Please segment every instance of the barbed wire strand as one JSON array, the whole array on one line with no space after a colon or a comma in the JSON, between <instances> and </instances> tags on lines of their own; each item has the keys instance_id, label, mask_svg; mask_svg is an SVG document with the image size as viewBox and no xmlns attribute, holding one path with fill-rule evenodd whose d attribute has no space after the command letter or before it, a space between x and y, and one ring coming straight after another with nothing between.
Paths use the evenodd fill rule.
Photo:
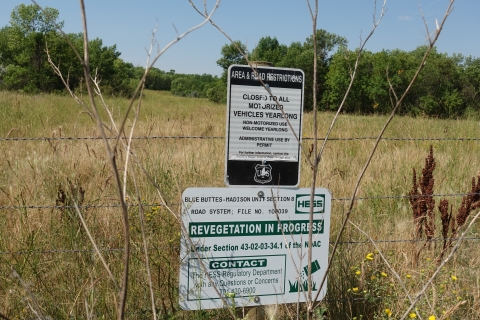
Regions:
<instances>
[{"instance_id":1,"label":"barbed wire strand","mask_svg":"<svg viewBox=\"0 0 480 320\"><path fill-rule=\"evenodd\" d=\"M0 251L0 255L19 255L42 254L71 253L95 253L95 251L90 249L50 249L48 250L28 250L10 251L12 252L4 251ZM445 239L441 238L433 238L429 240L423 239L395 239L375 240L375 243L410 243L439 242L448 241L452 240L453 242L457 240L457 238L449 238ZM344 241L338 243L341 245L356 245L367 244L371 242L366 240L364 241ZM105 252L120 252L124 250L123 248L103 248L98 251ZM156 248L163 247L161 248L180 249L180 246L172 244L172 245L155 246ZM480 239L479 237L466 237L461 241L479 241Z\"/></svg>"},{"instance_id":2,"label":"barbed wire strand","mask_svg":"<svg viewBox=\"0 0 480 320\"><path fill-rule=\"evenodd\" d=\"M0 138L0 141L66 141L89 140L101 140L101 137L10 137L6 138ZM449 138L442 138L438 137L424 138L400 137L382 137L381 140L390 141L479 141L480 138L467 138L463 137ZM178 136L142 136L132 137L133 140L144 140L167 139L225 139L225 136L184 136L180 135ZM330 141L345 141L368 140L376 140L378 137L370 137L332 138L327 139ZM309 137L303 137L302 140L312 140L315 138ZM107 139L112 140L117 139L116 137L107 137ZM318 138L318 140L323 140L326 138Z\"/></svg>"},{"instance_id":3,"label":"barbed wire strand","mask_svg":"<svg viewBox=\"0 0 480 320\"><path fill-rule=\"evenodd\" d=\"M443 194L421 195L404 195L382 196L374 196L360 197L354 198L357 200L371 200L394 199L404 199L417 198L440 197L462 197L470 195L479 195L480 193L457 193L453 194ZM12 206L8 206L4 205L0 206L0 210L12 210L35 209L74 209L74 206L46 205L34 205ZM81 209L100 208L117 208L122 206L119 204L95 204L91 205L87 205L77 206ZM147 203L141 205L144 207L164 207L164 204L156 203ZM332 198L333 201L350 201L350 198ZM174 204L169 204L169 206L180 206L182 203L172 203ZM138 207L138 204L129 204L128 207Z\"/></svg>"}]
</instances>

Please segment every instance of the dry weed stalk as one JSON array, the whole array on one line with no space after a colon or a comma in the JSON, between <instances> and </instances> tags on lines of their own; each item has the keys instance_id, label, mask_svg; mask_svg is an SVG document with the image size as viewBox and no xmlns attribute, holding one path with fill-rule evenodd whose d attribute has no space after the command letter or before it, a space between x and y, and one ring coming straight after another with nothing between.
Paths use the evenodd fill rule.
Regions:
<instances>
[{"instance_id":1,"label":"dry weed stalk","mask_svg":"<svg viewBox=\"0 0 480 320\"><path fill-rule=\"evenodd\" d=\"M439 37L445 23L453 8L454 0L450 0L443 18L435 31L435 32L432 38L429 33L428 39L429 44L425 52L417 69L404 92L400 96L396 94L390 82L390 89L395 99L392 103L392 111L386 122L378 135L370 154L363 168L360 173L354 188L349 205L341 226L338 232L329 260L326 272L320 284L319 288L321 289L324 284L332 263L333 259L335 255L341 238L352 213L355 201L360 185L378 147L381 139L387 128L396 114L402 103L412 87L424 67L427 58ZM318 306L319 302L315 305Z\"/></svg>"},{"instance_id":2,"label":"dry weed stalk","mask_svg":"<svg viewBox=\"0 0 480 320\"><path fill-rule=\"evenodd\" d=\"M435 180L433 176L433 172L436 166L435 159L433 153L433 147L430 145L430 151L425 161L425 165L422 171L422 176L417 179L415 167L413 169L412 188L408 195L409 195L409 201L412 208L414 225L414 233L412 237L414 241L421 240L425 233L426 241L424 244L414 255L413 265L417 265L420 252L426 247L429 247L432 240L435 234L435 201L433 198L434 184Z\"/></svg>"},{"instance_id":3,"label":"dry weed stalk","mask_svg":"<svg viewBox=\"0 0 480 320\"><path fill-rule=\"evenodd\" d=\"M422 250L430 245L435 236L435 201L433 197L434 191L434 181L433 172L436 165L432 146L430 146L430 150L428 155L425 160L425 165L422 171L422 177L417 179L415 168L413 168L412 188L408 195L413 214L414 232L411 239L415 241L421 240L425 236L426 241L420 249L414 253L414 266L418 263L419 257ZM439 263L442 259L446 251L456 239L458 230L463 227L471 212L476 209L480 208L480 174L476 180L472 177L471 190L462 199L461 205L458 209L457 214L453 217L453 208L447 199L442 199L438 206L442 228L441 233L443 240L443 245L442 250L437 260Z\"/></svg>"},{"instance_id":4,"label":"dry weed stalk","mask_svg":"<svg viewBox=\"0 0 480 320\"><path fill-rule=\"evenodd\" d=\"M454 220L452 220L452 208L451 206L449 210L449 204L447 199L443 199L440 201L439 208L438 206L441 216L442 228L442 232L443 244L442 253L440 257L442 257L443 253L448 246L447 243L448 236L448 232L450 227L450 223L452 222L452 234L453 232L454 224Z\"/></svg>"},{"instance_id":5,"label":"dry weed stalk","mask_svg":"<svg viewBox=\"0 0 480 320\"><path fill-rule=\"evenodd\" d=\"M425 293L428 288L436 277L441 271L447 262L452 258L454 254L461 244L465 236L469 230L473 225L480 215L479 211L473 218L469 224L462 233L459 237L457 242L445 260L441 261L436 270L417 295L414 300L404 313L401 319L406 319L407 317L418 301ZM459 305L460 307L460 303L453 308L448 311L452 313ZM443 320L446 317L442 317Z\"/></svg>"},{"instance_id":6,"label":"dry weed stalk","mask_svg":"<svg viewBox=\"0 0 480 320\"><path fill-rule=\"evenodd\" d=\"M455 217L452 214L453 208L451 205L449 211L449 203L447 199L442 199L438 208L441 214L442 227L443 247L439 257L438 262L442 259L447 249L452 246L452 242L455 241L459 230L463 227L471 212L479 208L480 208L480 175L478 175L476 183L474 177L472 178L471 189L463 199ZM450 228L450 236L447 234Z\"/></svg>"},{"instance_id":7,"label":"dry weed stalk","mask_svg":"<svg viewBox=\"0 0 480 320\"><path fill-rule=\"evenodd\" d=\"M82 15L84 44L84 53L82 57L59 26L55 21L51 21L64 36L76 55L83 67L90 107L73 93L69 88L68 83L68 76L66 81L58 68L48 56L49 62L54 70L61 79L72 97L81 105L95 118L100 135L102 138L112 172L114 176L122 212L124 231L124 255L123 262L124 268L123 273L122 286L116 287L119 294L119 301L117 307L118 318L122 320L125 316L125 310L128 288L129 265L130 257L130 236L127 206L125 198L125 188L120 177L120 171L117 164L117 154L119 141L123 144L124 128L137 96L143 90L145 80L149 72L155 63L166 50L190 33L206 24L209 21L219 5L220 0L217 0L212 10L208 13L206 12L204 21L188 30L182 34L177 33L177 37L161 50L159 50L150 64L150 49L145 72L134 93L127 111L124 116L121 126L117 129L114 121L107 109L113 127L117 130L115 143L110 146L105 131L105 124L99 115L97 106L94 98L95 94L100 96L104 106L106 106L98 86L98 82L96 77L92 77L89 62L89 56L87 20L84 1L80 0L80 10ZM88 229L84 221L76 202L74 202L76 210L88 234ZM130 155L131 138L133 134L133 127L126 148L127 154ZM100 253L92 236L89 235L92 243L100 257ZM114 282L116 283L106 263L104 263L105 268ZM156 319L156 312L152 295L152 311ZM157 190L163 203L166 204L160 192L159 187ZM46 11L33 0L32 0L44 13ZM140 206L140 218L143 219L142 210ZM128 166L128 161L125 165L125 176ZM136 114L136 120L138 117L138 108ZM149 274L149 282L151 285L151 278ZM146 252L147 258L148 265L148 255ZM151 47L153 49L153 41Z\"/></svg>"},{"instance_id":8,"label":"dry weed stalk","mask_svg":"<svg viewBox=\"0 0 480 320\"><path fill-rule=\"evenodd\" d=\"M323 143L322 149L318 152L317 144L318 140L317 109L316 107L317 103L316 90L312 91L314 95L313 99L314 125L313 131L314 137L314 143L311 151L303 147L300 141L292 127L289 120L285 117L287 123L295 137L301 148L302 152L305 156L307 161L312 169L312 175L310 201L313 202L314 193L316 184L316 179L321 158L327 141L335 123L344 105L353 84L359 64L360 59L366 44L371 37L384 16L386 12L386 0L383 0L380 16L377 20L376 15L376 0L375 3L375 12L373 16L373 25L372 29L364 41L361 41L360 47L357 51L357 58L350 77L350 82L347 90L335 116L331 123L330 127ZM315 0L315 6L313 10L309 0L307 3L312 20L314 52L314 71L313 88L317 87L316 73L317 65L316 28L316 24L318 11L318 0ZM312 319L314 310L319 304L315 305L324 283L325 278L323 278L315 297L312 297L312 285L311 270L309 270L307 299L308 319ZM210 23L220 31L236 48L240 54L244 57L254 73L258 73L249 60L247 54L242 51L237 45L220 27L210 20ZM308 255L308 261L309 269L312 261L311 250L311 246L309 246ZM207 13L203 13L189 0L193 8L201 15L205 17ZM313 223L313 208L310 208L310 215L309 213L310 224ZM270 95L272 95L263 82L259 77L261 84ZM308 241L312 244L312 232L310 228ZM316 154L312 162L311 153ZM331 260L327 268L327 272L330 265ZM281 113L285 112L280 108ZM276 103L279 104L278 100Z\"/></svg>"},{"instance_id":9,"label":"dry weed stalk","mask_svg":"<svg viewBox=\"0 0 480 320\"><path fill-rule=\"evenodd\" d=\"M124 279L120 303L118 307L119 314L119 318L123 318L126 299L127 288L129 247L128 238L128 216L125 215L126 209L122 188L116 163L115 153L117 149L117 145L121 138L126 119L126 115L117 136L117 144L112 148L107 142L105 133L103 130L103 123L98 115L93 97L93 91L90 84L90 72L88 68L88 46L84 45L86 49L84 61L80 58L85 67L86 81L88 90L98 127L101 132L114 174L116 175L118 190L120 197L126 230L125 233L125 266ZM391 86L391 89L395 97L392 114L385 124L378 137L369 158L359 176L355 187L354 187L352 199L344 220L337 237L327 268L326 275L330 267L341 237L352 212L353 205L359 188L360 183L373 157L382 136L418 75L422 69L426 58L433 47L448 16L451 10L454 0L450 0L450 4L441 23L437 28L435 35L432 40L429 38L430 45L423 58L421 63L407 88L399 99ZM324 142L322 149L317 153L316 144L314 147L316 157L314 163L309 159L313 169L312 190L312 195L315 188L317 170L325 144L328 139L328 134ZM311 293L311 278L309 278L309 289L308 318L311 319L313 311L319 304L314 304L324 284L326 276L322 280L316 297L312 300ZM85 44L87 44L86 21L84 6L83 1L81 0L85 34ZM359 49L357 58L357 62L351 76L351 82L349 88L353 82L361 51ZM149 69L148 67L144 76L137 89L136 94L142 86ZM211 15L218 5L218 0L217 5L213 11L207 16L205 14L205 22L210 21ZM337 116L340 111L348 94L347 90L343 101L338 110ZM367 39L370 37L381 19L378 22L374 20L374 27ZM426 229L430 235L434 229L431 224ZM317 127L314 128L315 140L315 145L317 142ZM162 50L152 64L152 65L164 51ZM335 116L329 131L330 132L336 118ZM177 37L175 42L182 38L183 35ZM427 205L427 216L429 208L432 206ZM312 13L312 17L316 17L316 13ZM318 1L316 1L316 8L318 8ZM309 261L311 261L311 256L309 253ZM361 47L363 49L366 40ZM382 8L382 18L384 13ZM131 110L131 105L127 114ZM304 154L308 151L304 149ZM312 217L312 211L309 216ZM165 50L171 45L169 44ZM433 209L429 209L433 213Z\"/></svg>"},{"instance_id":10,"label":"dry weed stalk","mask_svg":"<svg viewBox=\"0 0 480 320\"><path fill-rule=\"evenodd\" d=\"M37 300L31 291L29 287L13 267L12 268L12 276L18 279L28 296L29 300L27 303L31 310L36 316L38 319L42 320L46 320L46 318L43 313L41 308Z\"/></svg>"}]
</instances>

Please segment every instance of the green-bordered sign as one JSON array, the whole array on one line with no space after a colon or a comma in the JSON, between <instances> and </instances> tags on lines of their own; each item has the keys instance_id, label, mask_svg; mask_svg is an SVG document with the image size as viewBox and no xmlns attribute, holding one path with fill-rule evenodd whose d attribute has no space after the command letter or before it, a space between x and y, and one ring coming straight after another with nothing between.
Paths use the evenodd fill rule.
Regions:
<instances>
[{"instance_id":1,"label":"green-bordered sign","mask_svg":"<svg viewBox=\"0 0 480 320\"><path fill-rule=\"evenodd\" d=\"M317 188L312 199L310 189L274 188L231 188L189 188L182 194L182 220L184 224L181 241L180 304L186 310L221 308L223 304L217 291L231 304L235 303L235 307L282 303L305 302L305 295L301 292L307 290L307 277L309 264L307 260L307 249L311 246L314 258L310 265L313 278L313 290L318 292L317 286L324 275L328 259L328 254L331 202L331 194L327 189ZM325 283L318 297L323 298L326 288ZM313 209L313 223L310 223L308 213ZM312 243L307 242L310 230L313 235Z\"/></svg>"}]
</instances>

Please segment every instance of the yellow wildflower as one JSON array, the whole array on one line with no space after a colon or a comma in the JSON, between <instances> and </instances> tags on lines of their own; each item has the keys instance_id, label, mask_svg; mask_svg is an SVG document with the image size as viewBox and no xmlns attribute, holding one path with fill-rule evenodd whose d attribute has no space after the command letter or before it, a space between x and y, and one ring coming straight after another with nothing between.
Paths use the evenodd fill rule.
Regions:
<instances>
[{"instance_id":1,"label":"yellow wildflower","mask_svg":"<svg viewBox=\"0 0 480 320\"><path fill-rule=\"evenodd\" d=\"M457 280L457 277L454 275L452 275L451 278L454 282L455 281Z\"/></svg>"},{"instance_id":2,"label":"yellow wildflower","mask_svg":"<svg viewBox=\"0 0 480 320\"><path fill-rule=\"evenodd\" d=\"M373 260L373 257L374 253L368 253L366 257L367 260Z\"/></svg>"},{"instance_id":3,"label":"yellow wildflower","mask_svg":"<svg viewBox=\"0 0 480 320\"><path fill-rule=\"evenodd\" d=\"M387 274L384 272L382 272L380 273L382 277L387 277Z\"/></svg>"},{"instance_id":4,"label":"yellow wildflower","mask_svg":"<svg viewBox=\"0 0 480 320\"><path fill-rule=\"evenodd\" d=\"M411 278L411 275L409 274L406 275L407 278Z\"/></svg>"},{"instance_id":5,"label":"yellow wildflower","mask_svg":"<svg viewBox=\"0 0 480 320\"><path fill-rule=\"evenodd\" d=\"M427 319L430 320L436 320L436 317L433 315L432 315Z\"/></svg>"},{"instance_id":6,"label":"yellow wildflower","mask_svg":"<svg viewBox=\"0 0 480 320\"><path fill-rule=\"evenodd\" d=\"M392 311L391 310L387 308L386 310L385 308L385 312L388 317L391 317L392 313Z\"/></svg>"},{"instance_id":7,"label":"yellow wildflower","mask_svg":"<svg viewBox=\"0 0 480 320\"><path fill-rule=\"evenodd\" d=\"M358 292L359 288L357 287L353 287L355 288L352 288L353 293L354 292Z\"/></svg>"},{"instance_id":8,"label":"yellow wildflower","mask_svg":"<svg viewBox=\"0 0 480 320\"><path fill-rule=\"evenodd\" d=\"M361 274L361 270L360 272L359 270L355 272L356 275L360 275Z\"/></svg>"},{"instance_id":9,"label":"yellow wildflower","mask_svg":"<svg viewBox=\"0 0 480 320\"><path fill-rule=\"evenodd\" d=\"M417 314L415 313L410 313L409 316L410 319L414 319L417 318Z\"/></svg>"}]
</instances>

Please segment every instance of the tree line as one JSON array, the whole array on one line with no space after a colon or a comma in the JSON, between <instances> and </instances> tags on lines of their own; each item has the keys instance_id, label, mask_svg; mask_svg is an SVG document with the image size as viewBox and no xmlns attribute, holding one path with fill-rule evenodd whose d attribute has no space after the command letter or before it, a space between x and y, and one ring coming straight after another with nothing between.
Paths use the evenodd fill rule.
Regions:
<instances>
[{"instance_id":1,"label":"tree line","mask_svg":"<svg viewBox=\"0 0 480 320\"><path fill-rule=\"evenodd\" d=\"M399 114L416 116L421 115L450 118L468 115L478 115L480 108L480 59L460 54L449 55L433 50L427 59L426 64L403 104ZM360 60L355 80L344 106L344 112L359 114L383 114L390 113L395 95L403 93L417 69L426 50L427 46L421 46L410 52L397 49L377 52L364 51ZM246 64L244 57L238 53L238 47L247 52L251 61L267 61L276 67L300 68L305 72L305 110L312 110L313 54L313 37L309 37L303 43L294 42L288 46L279 43L276 38L263 37L251 52L246 51L246 46L239 42L222 47L222 56L216 63L225 70L215 94L207 92L207 97L221 101L226 101L226 73L229 65L233 63ZM317 70L317 97L319 97L318 110L336 111L348 87L357 56L357 50L348 50L346 38L321 30L317 30L318 65Z\"/></svg>"},{"instance_id":2,"label":"tree line","mask_svg":"<svg viewBox=\"0 0 480 320\"><path fill-rule=\"evenodd\" d=\"M58 31L57 26L63 27L64 21L58 21L59 13L57 9L46 7L43 12L35 5L29 5L21 4L12 10L10 24L0 29L0 90L13 90L29 93L50 92L63 92L65 88L63 82L54 72L49 59L57 66L68 81L68 85L73 91L85 89L83 69L70 45L74 46L78 53L82 53L84 48L83 33L70 33L65 36ZM97 76L104 95L131 97L138 82L143 76L145 69L122 60L116 46L104 46L102 39L97 38L89 41L90 66L93 74ZM206 97L205 92L208 88L208 84L213 83L217 77L210 75L188 75L176 74L175 70L163 71L157 68L152 68L145 81L146 89L159 90L171 90L175 95L198 97Z\"/></svg>"},{"instance_id":3,"label":"tree line","mask_svg":"<svg viewBox=\"0 0 480 320\"><path fill-rule=\"evenodd\" d=\"M14 8L11 14L10 24L0 29L0 90L19 90L27 93L48 92L62 92L65 86L51 68L48 58L59 67L63 74L68 76L68 84L72 90L82 90L84 81L82 68L70 47L69 41L79 52L83 52L83 34L71 33L64 36L58 32L55 24L62 27L64 22L58 21L59 13L57 9L47 7L43 13L36 5L22 5ZM258 43L251 51L240 41L222 46L217 64L224 70L220 77L206 74L177 74L174 70L164 71L154 67L145 80L145 88L153 90L167 90L178 96L207 98L218 103L225 103L227 94L227 69L232 64L246 64L246 59L237 49L242 49L250 61L268 62L274 67L297 68L305 71L305 110L312 110L314 45L312 35L301 42L294 42L289 45L282 44L274 37L267 36L260 39ZM411 115L424 115L442 117L456 117L479 112L480 59L459 54L449 55L435 51L427 59L425 67L404 103L401 113ZM377 52L364 51L357 72L356 78L344 108L345 112L360 114L382 114L390 112L395 93L403 92L421 60L427 47L419 47L412 51L388 50ZM342 99L348 85L357 54L355 50L350 50L344 37L319 29L316 34L318 52L317 85L315 89L319 98L318 110L336 110ZM99 78L103 94L130 97L144 73L145 69L122 60L115 46L104 46L102 40L97 38L89 41L91 68Z\"/></svg>"}]
</instances>

